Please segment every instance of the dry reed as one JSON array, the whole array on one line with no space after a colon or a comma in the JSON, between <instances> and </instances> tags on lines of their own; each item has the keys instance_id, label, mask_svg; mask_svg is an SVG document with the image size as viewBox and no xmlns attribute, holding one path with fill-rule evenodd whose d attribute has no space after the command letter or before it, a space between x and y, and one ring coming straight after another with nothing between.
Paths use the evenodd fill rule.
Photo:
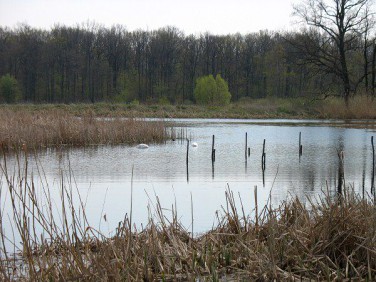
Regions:
<instances>
[{"instance_id":1,"label":"dry reed","mask_svg":"<svg viewBox=\"0 0 376 282\"><path fill-rule=\"evenodd\" d=\"M238 101L226 106L176 105L117 104L107 103L83 104L28 104L0 105L0 112L5 111L11 111L20 113L27 112L31 112L36 114L57 111L80 117L91 115L97 117L125 117L138 118L142 117L177 118L280 118L309 119L315 118L352 119L372 119L376 117L376 101L372 96L364 94L358 94L350 99L348 107L346 105L343 98L339 97L329 97L323 100L318 100L314 97L286 98L278 98L272 97L257 99L247 98L243 97Z\"/></svg>"},{"instance_id":2,"label":"dry reed","mask_svg":"<svg viewBox=\"0 0 376 282\"><path fill-rule=\"evenodd\" d=\"M48 147L65 145L80 146L104 144L138 143L161 142L165 141L168 137L170 131L166 130L165 122L160 121L147 121L140 119L133 119L115 118L109 119L97 118L91 113L83 113L81 118L62 110L32 111L19 111L15 112L7 109L1 109L0 114L0 146L5 149Z\"/></svg>"},{"instance_id":3,"label":"dry reed","mask_svg":"<svg viewBox=\"0 0 376 282\"><path fill-rule=\"evenodd\" d=\"M61 211L60 221L55 218L48 187L42 187L42 193L38 197L33 180L26 178L27 162L19 161L19 172L9 174L5 156L1 167L4 181L0 191L8 190L12 209L12 217L21 240L21 249L15 256L11 256L5 246L10 238L4 229L3 220L0 221L0 280L65 281L79 280L84 281L151 281L222 280L295 281L314 281L318 280L337 281L363 280L376 281L376 207L373 198L363 199L350 192L339 198L326 196L316 202L308 201L309 207L298 199L283 202L279 207L273 209L267 205L258 213L256 196L255 216L247 216L242 206L240 210L231 191L226 192L227 205L223 210L216 227L194 238L185 227L180 224L175 206L170 217L165 215L158 200L155 209L156 216L150 217L147 226L138 231L128 215L119 224L114 235L109 238L93 228L87 220L83 203L74 206L72 186L62 180L60 205ZM0 207L0 219L4 219L4 211Z\"/></svg>"},{"instance_id":4,"label":"dry reed","mask_svg":"<svg viewBox=\"0 0 376 282\"><path fill-rule=\"evenodd\" d=\"M341 98L329 98L321 102L315 107L318 112L318 117L322 118L345 119L372 119L376 118L376 101L373 97L366 95L357 95L349 100L348 106L346 106L345 101Z\"/></svg>"}]
</instances>

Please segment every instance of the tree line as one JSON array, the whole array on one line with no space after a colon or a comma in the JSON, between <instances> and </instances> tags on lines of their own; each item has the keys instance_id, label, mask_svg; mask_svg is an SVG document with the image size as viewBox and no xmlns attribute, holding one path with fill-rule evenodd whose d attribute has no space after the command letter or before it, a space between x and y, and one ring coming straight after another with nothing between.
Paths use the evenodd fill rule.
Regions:
<instances>
[{"instance_id":1,"label":"tree line","mask_svg":"<svg viewBox=\"0 0 376 282\"><path fill-rule=\"evenodd\" d=\"M316 97L320 95L341 95L347 97L359 91L373 95L376 87L376 39L373 33L373 24L370 14L366 15L358 13L357 23L362 25L335 26L342 13L350 17L350 12L345 10L335 16L333 29L324 30L322 21L312 23L312 19L318 19L318 15L307 13L307 6L296 6L296 13L307 22L307 28L298 31L288 32L263 31L247 34L215 35L208 33L197 35L186 35L175 27L166 27L150 31L141 30L131 31L120 25L106 28L95 23L88 23L71 27L56 24L51 30L37 29L24 24L12 29L0 26L0 77L9 76L17 81L19 88L18 100L26 102L66 103L107 101L128 102L135 100L143 102L158 102L161 98L172 103L189 103L195 101L194 90L197 79L204 76L219 75L227 81L233 102L243 97L255 98L274 97ZM335 3L355 1L343 0L331 0ZM316 2L324 2L319 0L310 0L306 3ZM359 15L365 16L359 22ZM314 11L321 7L312 7ZM330 27L330 21L324 27ZM327 10L330 16L332 11Z\"/></svg>"}]
</instances>

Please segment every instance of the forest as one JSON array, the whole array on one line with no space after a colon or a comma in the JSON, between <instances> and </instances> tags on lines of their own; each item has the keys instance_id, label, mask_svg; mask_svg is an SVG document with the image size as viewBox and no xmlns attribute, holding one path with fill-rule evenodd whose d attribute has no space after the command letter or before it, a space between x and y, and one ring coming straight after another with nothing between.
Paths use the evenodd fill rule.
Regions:
<instances>
[{"instance_id":1,"label":"forest","mask_svg":"<svg viewBox=\"0 0 376 282\"><path fill-rule=\"evenodd\" d=\"M266 30L247 34L214 35L208 32L196 35L186 35L176 27L169 26L155 30L144 30L128 31L125 26L117 25L107 28L94 22L88 22L73 27L57 24L49 30L42 30L23 24L13 28L0 27L0 77L11 79L13 84L17 86L17 93L13 95L0 95L0 102L67 103L121 102L164 103L195 103L194 90L197 78L209 75L221 75L228 84L232 102L245 97L254 98L277 97L309 97L316 98L331 95L335 96L352 95L359 93L374 95L376 71L376 38L373 34L373 23L367 15L357 20L358 26L349 25L348 29L335 34L307 21L307 27L292 31L275 32Z\"/></svg>"}]
</instances>

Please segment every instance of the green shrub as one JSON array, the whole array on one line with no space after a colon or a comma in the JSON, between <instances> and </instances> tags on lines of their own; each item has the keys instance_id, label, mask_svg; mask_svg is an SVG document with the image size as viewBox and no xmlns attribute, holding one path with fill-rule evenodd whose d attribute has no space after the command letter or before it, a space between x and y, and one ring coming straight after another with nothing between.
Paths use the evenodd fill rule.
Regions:
<instances>
[{"instance_id":1,"label":"green shrub","mask_svg":"<svg viewBox=\"0 0 376 282\"><path fill-rule=\"evenodd\" d=\"M122 91L116 95L112 97L112 102L117 103L124 103L128 101L128 96L125 90Z\"/></svg>"},{"instance_id":2,"label":"green shrub","mask_svg":"<svg viewBox=\"0 0 376 282\"><path fill-rule=\"evenodd\" d=\"M158 99L158 104L161 105L169 105L171 104L169 100L166 96L163 96Z\"/></svg>"},{"instance_id":3,"label":"green shrub","mask_svg":"<svg viewBox=\"0 0 376 282\"><path fill-rule=\"evenodd\" d=\"M139 100L135 99L131 101L130 104L131 105L139 105L140 104Z\"/></svg>"},{"instance_id":4,"label":"green shrub","mask_svg":"<svg viewBox=\"0 0 376 282\"><path fill-rule=\"evenodd\" d=\"M198 78L196 82L196 86L194 92L195 99L198 104L211 105L224 105L229 104L231 99L231 95L228 89L227 83L218 73L215 79L212 74L210 75Z\"/></svg>"},{"instance_id":5,"label":"green shrub","mask_svg":"<svg viewBox=\"0 0 376 282\"><path fill-rule=\"evenodd\" d=\"M21 93L20 92L18 83L16 79L8 74L3 76L0 79L0 100L3 102L10 103L14 103L20 101L21 97Z\"/></svg>"}]
</instances>

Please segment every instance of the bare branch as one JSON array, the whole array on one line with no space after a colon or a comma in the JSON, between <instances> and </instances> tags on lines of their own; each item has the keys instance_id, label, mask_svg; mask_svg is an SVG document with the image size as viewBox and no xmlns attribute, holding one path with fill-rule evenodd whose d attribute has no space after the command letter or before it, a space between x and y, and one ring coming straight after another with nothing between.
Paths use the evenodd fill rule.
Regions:
<instances>
[{"instance_id":1,"label":"bare branch","mask_svg":"<svg viewBox=\"0 0 376 282\"><path fill-rule=\"evenodd\" d=\"M370 11L370 4L373 0L305 0L299 5L294 7L294 14L303 20L306 25L316 28L320 38L319 40L312 38L313 34L308 34L311 42L316 44L308 47L305 41L299 48L305 55L306 62L321 68L323 72L332 73L342 80L345 100L349 96L351 89L355 89L367 74L362 74L357 78L348 70L347 54L354 50L362 48L361 38L365 33L369 32L373 15Z\"/></svg>"}]
</instances>

